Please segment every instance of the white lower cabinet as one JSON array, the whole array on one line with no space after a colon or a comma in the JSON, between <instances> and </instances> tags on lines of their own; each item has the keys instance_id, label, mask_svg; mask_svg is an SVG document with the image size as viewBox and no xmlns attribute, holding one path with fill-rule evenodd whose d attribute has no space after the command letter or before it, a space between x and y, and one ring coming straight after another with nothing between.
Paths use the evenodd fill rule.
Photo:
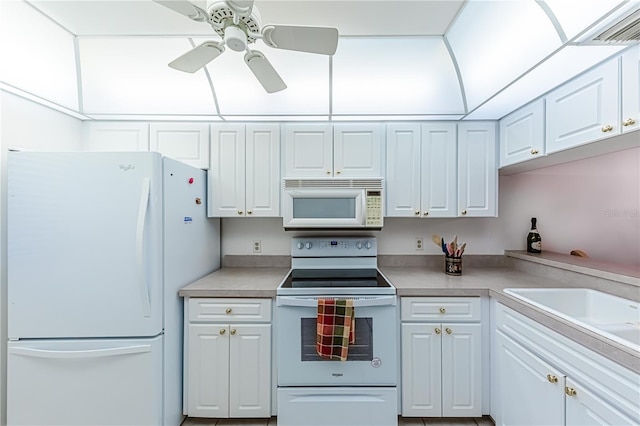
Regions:
<instances>
[{"instance_id":1,"label":"white lower cabinet","mask_svg":"<svg viewBox=\"0 0 640 426\"><path fill-rule=\"evenodd\" d=\"M480 320L480 298L416 298L408 297L401 300L401 383L402 415L408 417L478 417L482 415L481 397L482 383L481 327ZM420 318L430 318L436 314L444 320L440 322L423 322ZM476 323L456 322L461 320L476 321Z\"/></svg>"},{"instance_id":2,"label":"white lower cabinet","mask_svg":"<svg viewBox=\"0 0 640 426\"><path fill-rule=\"evenodd\" d=\"M498 303L494 303L495 324L493 348L494 358L492 377L492 416L498 425L563 425L570 426L601 425L640 425L640 376L520 314Z\"/></svg>"},{"instance_id":3,"label":"white lower cabinet","mask_svg":"<svg viewBox=\"0 0 640 426\"><path fill-rule=\"evenodd\" d=\"M193 417L223 418L234 417L258 418L271 416L271 299L187 299L185 317L189 320L185 335L184 414Z\"/></svg>"},{"instance_id":4,"label":"white lower cabinet","mask_svg":"<svg viewBox=\"0 0 640 426\"><path fill-rule=\"evenodd\" d=\"M498 375L493 378L499 382L500 390L498 397L502 408L499 424L506 425L563 425L564 413L564 403L563 399L565 378L560 372L501 333L497 331L496 353L498 370Z\"/></svg>"}]
</instances>

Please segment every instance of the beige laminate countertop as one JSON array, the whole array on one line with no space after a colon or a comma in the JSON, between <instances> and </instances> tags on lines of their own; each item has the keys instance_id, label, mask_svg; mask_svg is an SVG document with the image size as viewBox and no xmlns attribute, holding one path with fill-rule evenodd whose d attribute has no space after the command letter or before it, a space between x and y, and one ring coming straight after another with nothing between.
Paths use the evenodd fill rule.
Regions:
<instances>
[{"instance_id":1,"label":"beige laminate countertop","mask_svg":"<svg viewBox=\"0 0 640 426\"><path fill-rule=\"evenodd\" d=\"M289 270L288 268L242 267L224 267L180 289L179 296L188 297L275 297L277 288L285 277Z\"/></svg>"},{"instance_id":2,"label":"beige laminate countertop","mask_svg":"<svg viewBox=\"0 0 640 426\"><path fill-rule=\"evenodd\" d=\"M505 305L531 318L555 331L640 374L640 353L613 341L522 301L503 292L504 288L568 287L561 281L520 271L507 267L465 267L462 276L447 276L441 269L427 266L415 267L393 267L380 267L382 272L396 288L399 297L419 296L490 296ZM275 298L277 288L289 272L290 268L238 267L224 267L181 289L178 294L183 297L238 297L242 298L259 297Z\"/></svg>"}]
</instances>

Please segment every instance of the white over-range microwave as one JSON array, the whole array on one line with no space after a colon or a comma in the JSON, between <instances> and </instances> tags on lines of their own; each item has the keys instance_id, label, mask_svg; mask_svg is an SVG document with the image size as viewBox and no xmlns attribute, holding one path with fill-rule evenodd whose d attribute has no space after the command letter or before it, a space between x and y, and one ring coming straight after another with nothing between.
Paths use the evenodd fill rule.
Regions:
<instances>
[{"instance_id":1,"label":"white over-range microwave","mask_svg":"<svg viewBox=\"0 0 640 426\"><path fill-rule=\"evenodd\" d=\"M383 225L383 178L320 178L316 179L292 178L284 178L283 183L283 222L285 230L316 229L359 229L380 230Z\"/></svg>"}]
</instances>

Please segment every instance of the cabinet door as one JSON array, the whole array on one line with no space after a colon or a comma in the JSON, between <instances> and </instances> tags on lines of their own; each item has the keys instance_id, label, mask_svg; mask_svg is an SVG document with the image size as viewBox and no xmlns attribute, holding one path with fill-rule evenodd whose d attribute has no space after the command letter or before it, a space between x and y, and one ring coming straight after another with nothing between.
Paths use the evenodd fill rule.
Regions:
<instances>
[{"instance_id":1,"label":"cabinet door","mask_svg":"<svg viewBox=\"0 0 640 426\"><path fill-rule=\"evenodd\" d=\"M457 198L456 193L457 171L456 123L430 123L422 125L421 132L421 211L422 217L457 217Z\"/></svg>"},{"instance_id":2,"label":"cabinet door","mask_svg":"<svg viewBox=\"0 0 640 426\"><path fill-rule=\"evenodd\" d=\"M341 177L381 177L383 172L382 163L382 129L381 125L372 123L366 124L348 124L334 124L333 150L334 176Z\"/></svg>"},{"instance_id":3,"label":"cabinet door","mask_svg":"<svg viewBox=\"0 0 640 426\"><path fill-rule=\"evenodd\" d=\"M497 216L497 179L495 123L491 122L462 123L458 125L458 215L471 217L490 216Z\"/></svg>"},{"instance_id":4,"label":"cabinet door","mask_svg":"<svg viewBox=\"0 0 640 426\"><path fill-rule=\"evenodd\" d=\"M454 323L450 324L444 323L442 327L442 417L480 417L482 413L482 402L481 395L482 391L481 368L482 364L481 343L481 324L460 324Z\"/></svg>"},{"instance_id":5,"label":"cabinet door","mask_svg":"<svg viewBox=\"0 0 640 426\"><path fill-rule=\"evenodd\" d=\"M420 124L391 124L387 125L385 194L386 202L386 216L393 217L419 217L420 211Z\"/></svg>"},{"instance_id":6,"label":"cabinet door","mask_svg":"<svg viewBox=\"0 0 640 426\"><path fill-rule=\"evenodd\" d=\"M115 122L83 122L83 134L85 149L88 151L149 151L149 123Z\"/></svg>"},{"instance_id":7,"label":"cabinet door","mask_svg":"<svg viewBox=\"0 0 640 426\"><path fill-rule=\"evenodd\" d=\"M401 357L402 361L401 368L402 383L401 385L402 415L408 417L440 417L442 404L441 385L441 324L413 323L401 323Z\"/></svg>"},{"instance_id":8,"label":"cabinet door","mask_svg":"<svg viewBox=\"0 0 640 426\"><path fill-rule=\"evenodd\" d=\"M245 215L245 125L226 124L216 124L211 126L211 167L208 173L208 216L213 217L240 217Z\"/></svg>"},{"instance_id":9,"label":"cabinet door","mask_svg":"<svg viewBox=\"0 0 640 426\"><path fill-rule=\"evenodd\" d=\"M640 48L635 46L626 51L622 58L622 131L625 132L636 130L640 127Z\"/></svg>"},{"instance_id":10,"label":"cabinet door","mask_svg":"<svg viewBox=\"0 0 640 426\"><path fill-rule=\"evenodd\" d=\"M188 324L188 334L187 363L185 367L188 385L186 390L187 415L191 417L229 417L229 346L228 325L210 324Z\"/></svg>"},{"instance_id":11,"label":"cabinet door","mask_svg":"<svg viewBox=\"0 0 640 426\"><path fill-rule=\"evenodd\" d=\"M555 426L564 424L564 375L536 356L503 334L499 330L496 334L497 368L498 389L497 394L500 400L498 404L501 410L499 417L500 425L510 426L517 425Z\"/></svg>"},{"instance_id":12,"label":"cabinet door","mask_svg":"<svg viewBox=\"0 0 640 426\"><path fill-rule=\"evenodd\" d=\"M524 107L500 120L500 167L503 167L524 161L544 155L544 100L540 99Z\"/></svg>"},{"instance_id":13,"label":"cabinet door","mask_svg":"<svg viewBox=\"0 0 640 426\"><path fill-rule=\"evenodd\" d=\"M546 98L546 150L547 154L559 151L620 133L619 116L620 112L618 82L618 60L612 60L564 85L551 93Z\"/></svg>"},{"instance_id":14,"label":"cabinet door","mask_svg":"<svg viewBox=\"0 0 640 426\"><path fill-rule=\"evenodd\" d=\"M330 177L333 173L333 145L331 128L331 124L323 124L316 123L312 124L294 124L286 125L285 129L284 150L284 177Z\"/></svg>"},{"instance_id":15,"label":"cabinet door","mask_svg":"<svg viewBox=\"0 0 640 426\"><path fill-rule=\"evenodd\" d=\"M229 396L230 400L229 417L245 417L254 418L271 416L271 324L265 324L247 325L243 324L230 324Z\"/></svg>"},{"instance_id":16,"label":"cabinet door","mask_svg":"<svg viewBox=\"0 0 640 426\"><path fill-rule=\"evenodd\" d=\"M206 123L152 123L150 126L150 150L159 152L168 157L172 158L201 169L209 169L209 125Z\"/></svg>"},{"instance_id":17,"label":"cabinet door","mask_svg":"<svg viewBox=\"0 0 640 426\"><path fill-rule=\"evenodd\" d=\"M280 194L281 190L280 177L280 126L276 124L264 124L260 125L246 125L246 160L245 164L246 176L245 201L246 215L256 217L278 217L280 213Z\"/></svg>"},{"instance_id":18,"label":"cabinet door","mask_svg":"<svg viewBox=\"0 0 640 426\"><path fill-rule=\"evenodd\" d=\"M567 378L566 381L566 426L589 426L612 425L638 425L637 421L632 420L626 416L619 410L608 402L598 397L586 388Z\"/></svg>"}]
</instances>

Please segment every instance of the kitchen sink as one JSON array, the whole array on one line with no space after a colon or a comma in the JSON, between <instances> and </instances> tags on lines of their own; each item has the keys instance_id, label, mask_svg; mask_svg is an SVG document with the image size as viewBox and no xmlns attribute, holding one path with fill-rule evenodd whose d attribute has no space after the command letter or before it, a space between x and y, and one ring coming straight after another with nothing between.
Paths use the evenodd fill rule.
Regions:
<instances>
[{"instance_id":1,"label":"kitchen sink","mask_svg":"<svg viewBox=\"0 0 640 426\"><path fill-rule=\"evenodd\" d=\"M508 294L548 312L592 331L637 351L640 351L640 303L591 289L577 288L508 288L503 291Z\"/></svg>"}]
</instances>

